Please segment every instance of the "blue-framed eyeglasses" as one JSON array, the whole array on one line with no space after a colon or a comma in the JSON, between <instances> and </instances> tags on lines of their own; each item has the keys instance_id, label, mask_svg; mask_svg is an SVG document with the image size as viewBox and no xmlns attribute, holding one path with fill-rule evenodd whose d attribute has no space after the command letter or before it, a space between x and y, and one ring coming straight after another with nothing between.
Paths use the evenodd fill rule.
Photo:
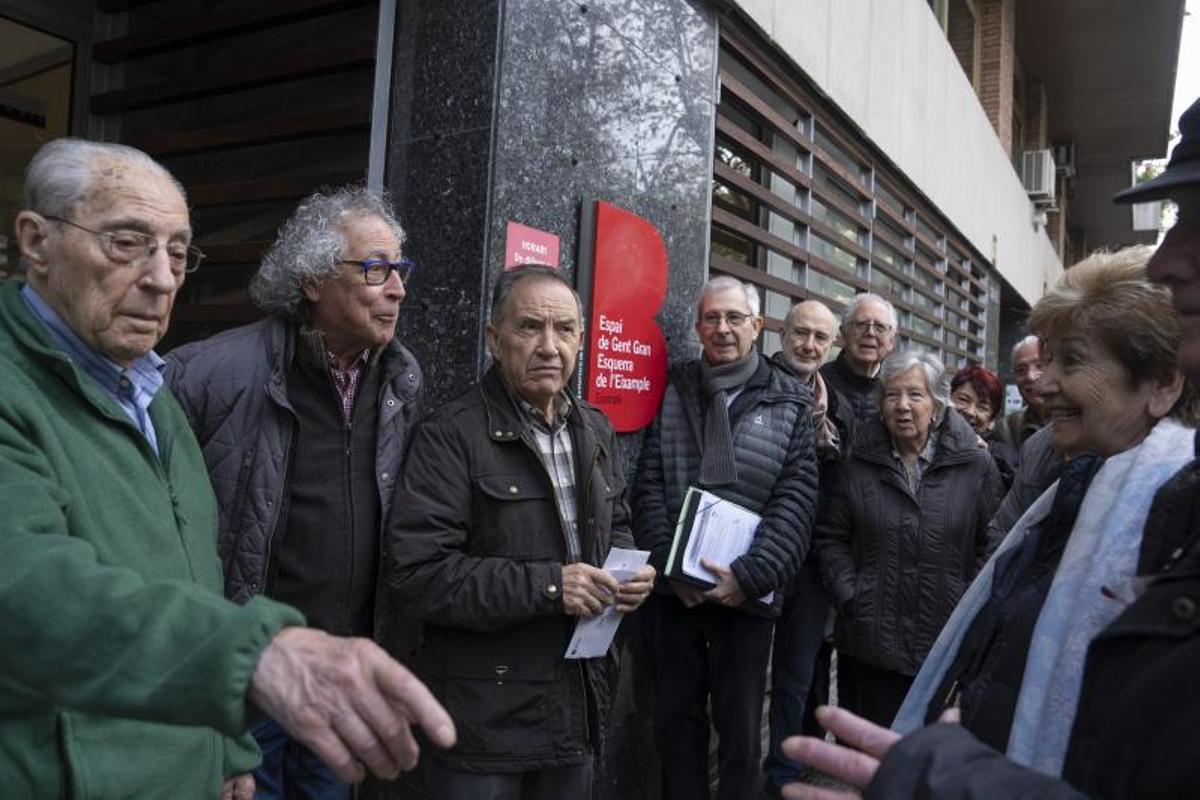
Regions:
<instances>
[{"instance_id":1,"label":"blue-framed eyeglasses","mask_svg":"<svg viewBox=\"0 0 1200 800\"><path fill-rule=\"evenodd\" d=\"M390 261L382 259L375 259L357 260L343 259L341 263L359 266L362 270L366 285L380 285L386 282L391 272L395 271L403 283L407 283L417 264L406 257L398 261Z\"/></svg>"}]
</instances>

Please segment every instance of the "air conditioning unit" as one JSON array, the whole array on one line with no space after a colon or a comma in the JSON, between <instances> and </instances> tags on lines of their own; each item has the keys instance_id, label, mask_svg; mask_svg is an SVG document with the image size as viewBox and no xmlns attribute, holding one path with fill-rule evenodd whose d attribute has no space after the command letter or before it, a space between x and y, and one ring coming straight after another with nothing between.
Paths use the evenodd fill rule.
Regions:
<instances>
[{"instance_id":1,"label":"air conditioning unit","mask_svg":"<svg viewBox=\"0 0 1200 800\"><path fill-rule=\"evenodd\" d=\"M1056 169L1054 158L1051 150L1025 151L1022 155L1022 183L1028 195L1036 206L1055 206Z\"/></svg>"},{"instance_id":2,"label":"air conditioning unit","mask_svg":"<svg viewBox=\"0 0 1200 800\"><path fill-rule=\"evenodd\" d=\"M1068 177L1074 177L1076 173L1075 162L1075 141L1072 139L1061 142L1054 143L1052 147L1054 161L1058 172Z\"/></svg>"}]
</instances>

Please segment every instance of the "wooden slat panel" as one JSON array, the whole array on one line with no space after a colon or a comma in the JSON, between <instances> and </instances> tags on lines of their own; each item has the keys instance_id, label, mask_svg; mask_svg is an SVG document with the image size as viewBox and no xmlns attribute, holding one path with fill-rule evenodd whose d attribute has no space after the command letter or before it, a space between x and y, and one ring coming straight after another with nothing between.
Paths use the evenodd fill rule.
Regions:
<instances>
[{"instance_id":1,"label":"wooden slat panel","mask_svg":"<svg viewBox=\"0 0 1200 800\"><path fill-rule=\"evenodd\" d=\"M710 268L724 273L769 290L792 298L797 301L806 299L810 293L803 287L741 263L718 255L713 255L710 260Z\"/></svg>"},{"instance_id":2,"label":"wooden slat panel","mask_svg":"<svg viewBox=\"0 0 1200 800\"><path fill-rule=\"evenodd\" d=\"M104 115L204 97L226 92L248 89L280 82L331 74L369 67L374 63L374 43L364 43L291 54L285 57L211 72L200 73L190 78L96 94L91 97L90 109L94 114Z\"/></svg>"},{"instance_id":3,"label":"wooden slat panel","mask_svg":"<svg viewBox=\"0 0 1200 800\"><path fill-rule=\"evenodd\" d=\"M350 8L372 4L372 0L257 0L198 16L185 25L174 24L151 30L95 43L92 50L93 58L102 63L110 64L167 50L195 45L211 40L320 16Z\"/></svg>"},{"instance_id":4,"label":"wooden slat panel","mask_svg":"<svg viewBox=\"0 0 1200 800\"><path fill-rule=\"evenodd\" d=\"M811 224L813 231L820 233L822 238L841 249L845 250L864 260L870 260L870 252L856 242L847 238L840 232L818 218L813 218Z\"/></svg>"},{"instance_id":5,"label":"wooden slat panel","mask_svg":"<svg viewBox=\"0 0 1200 800\"><path fill-rule=\"evenodd\" d=\"M902 281L906 286L911 286L913 282L912 277L906 274L901 270L880 260L877 255L872 257L872 265L873 269L877 269L895 280Z\"/></svg>"},{"instance_id":6,"label":"wooden slat panel","mask_svg":"<svg viewBox=\"0 0 1200 800\"><path fill-rule=\"evenodd\" d=\"M871 195L870 190L857 177L850 174L843 165L827 153L806 135L801 132L767 103L755 95L751 89L723 70L720 74L722 89L727 89L742 102L751 108L775 130L783 135L803 150L812 153L821 160L824 166L844 181L865 199L869 199Z\"/></svg>"},{"instance_id":7,"label":"wooden slat panel","mask_svg":"<svg viewBox=\"0 0 1200 800\"><path fill-rule=\"evenodd\" d=\"M845 272L843 268L816 255L810 254L809 265L827 277L869 292L869 284L863 279Z\"/></svg>"},{"instance_id":8,"label":"wooden slat panel","mask_svg":"<svg viewBox=\"0 0 1200 800\"><path fill-rule=\"evenodd\" d=\"M231 304L227 303L193 303L179 306L172 312L172 323L188 324L193 323L217 323L233 325L250 322L263 316L263 312L250 303Z\"/></svg>"},{"instance_id":9,"label":"wooden slat panel","mask_svg":"<svg viewBox=\"0 0 1200 800\"><path fill-rule=\"evenodd\" d=\"M855 207L850 205L839 195L826 192L819 183L814 180L812 186L812 190L817 196L820 201L836 208L852 218L864 227L871 227L871 219Z\"/></svg>"},{"instance_id":10,"label":"wooden slat panel","mask_svg":"<svg viewBox=\"0 0 1200 800\"><path fill-rule=\"evenodd\" d=\"M752 197L761 203L768 206L777 213L800 225L808 225L810 220L807 214L777 195L761 184L751 180L741 173L725 164L719 161L714 163L714 175L724 183Z\"/></svg>"},{"instance_id":11,"label":"wooden slat panel","mask_svg":"<svg viewBox=\"0 0 1200 800\"><path fill-rule=\"evenodd\" d=\"M810 257L808 252L802 248L744 219L717 207L713 207L713 222L730 229L762 246L801 262L807 262Z\"/></svg>"},{"instance_id":12,"label":"wooden slat panel","mask_svg":"<svg viewBox=\"0 0 1200 800\"><path fill-rule=\"evenodd\" d=\"M201 269L205 269L211 264L258 264L270 243L265 241L256 241L232 243L208 244L201 241L196 244L206 254L206 259Z\"/></svg>"},{"instance_id":13,"label":"wooden slat panel","mask_svg":"<svg viewBox=\"0 0 1200 800\"><path fill-rule=\"evenodd\" d=\"M300 199L323 185L335 186L355 181L361 181L365 176L361 173L334 173L321 175L265 179L194 185L188 191L189 203L194 207L208 207L253 202Z\"/></svg>"},{"instance_id":14,"label":"wooden slat panel","mask_svg":"<svg viewBox=\"0 0 1200 800\"><path fill-rule=\"evenodd\" d=\"M783 177L804 188L809 188L812 180L795 166L787 162L739 126L730 120L718 114L716 127L719 132L751 153L772 170Z\"/></svg>"},{"instance_id":15,"label":"wooden slat panel","mask_svg":"<svg viewBox=\"0 0 1200 800\"><path fill-rule=\"evenodd\" d=\"M781 115L771 106L759 97L748 87L731 74L723 70L719 74L722 90L728 90L739 100L757 113L761 119L805 152L810 152L815 144L807 135L796 129L792 123Z\"/></svg>"},{"instance_id":16,"label":"wooden slat panel","mask_svg":"<svg viewBox=\"0 0 1200 800\"><path fill-rule=\"evenodd\" d=\"M842 124L825 111L821 103L814 97L801 90L794 81L783 75L750 47L729 34L728 28L723 26L721 30L721 44L735 50L742 61L777 93L808 113L821 122L836 142L866 166L872 166L873 158L859 145L842 137L839 130Z\"/></svg>"},{"instance_id":17,"label":"wooden slat panel","mask_svg":"<svg viewBox=\"0 0 1200 800\"><path fill-rule=\"evenodd\" d=\"M911 247L896 239L886 228L882 228L878 226L873 226L872 231L872 235L899 252L913 258L914 253Z\"/></svg>"},{"instance_id":18,"label":"wooden slat panel","mask_svg":"<svg viewBox=\"0 0 1200 800\"><path fill-rule=\"evenodd\" d=\"M896 212L889 206L884 203L877 200L875 206L877 210L877 214L882 213L896 226L901 228L911 235L915 232L915 224Z\"/></svg>"},{"instance_id":19,"label":"wooden slat panel","mask_svg":"<svg viewBox=\"0 0 1200 800\"><path fill-rule=\"evenodd\" d=\"M368 128L370 121L370 107L365 95L363 102L347 107L250 122L245 122L156 134L130 143L155 156L170 156L202 151L212 151L308 138Z\"/></svg>"},{"instance_id":20,"label":"wooden slat panel","mask_svg":"<svg viewBox=\"0 0 1200 800\"><path fill-rule=\"evenodd\" d=\"M943 255L942 246L936 241L931 239L921 231L919 227L914 226L914 233L916 240L922 244L930 251L936 254Z\"/></svg>"},{"instance_id":21,"label":"wooden slat panel","mask_svg":"<svg viewBox=\"0 0 1200 800\"><path fill-rule=\"evenodd\" d=\"M119 13L155 3L160 0L97 0L96 4L97 10L106 13Z\"/></svg>"}]
</instances>

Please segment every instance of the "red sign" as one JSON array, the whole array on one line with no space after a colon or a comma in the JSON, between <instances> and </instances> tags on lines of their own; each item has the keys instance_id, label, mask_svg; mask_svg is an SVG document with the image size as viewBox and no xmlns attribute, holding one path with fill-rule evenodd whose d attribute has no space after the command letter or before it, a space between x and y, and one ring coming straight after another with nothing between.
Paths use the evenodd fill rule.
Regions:
<instances>
[{"instance_id":1,"label":"red sign","mask_svg":"<svg viewBox=\"0 0 1200 800\"><path fill-rule=\"evenodd\" d=\"M558 236L510 220L507 224L505 252L505 269L511 269L524 264L535 263L549 265L558 268L560 241Z\"/></svg>"},{"instance_id":2,"label":"red sign","mask_svg":"<svg viewBox=\"0 0 1200 800\"><path fill-rule=\"evenodd\" d=\"M666 249L658 230L646 220L633 213L604 202L597 202L590 330L585 398L606 412L616 432L631 432L646 427L655 417L665 389L668 361L664 336L654 319L667 293L668 266Z\"/></svg>"}]
</instances>

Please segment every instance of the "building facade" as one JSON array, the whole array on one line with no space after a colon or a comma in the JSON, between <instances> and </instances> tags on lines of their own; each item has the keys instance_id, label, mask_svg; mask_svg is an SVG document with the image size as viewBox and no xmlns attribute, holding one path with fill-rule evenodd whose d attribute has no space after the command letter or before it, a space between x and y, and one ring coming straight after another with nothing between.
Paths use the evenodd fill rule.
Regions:
<instances>
[{"instance_id":1,"label":"building facade","mask_svg":"<svg viewBox=\"0 0 1200 800\"><path fill-rule=\"evenodd\" d=\"M137 145L165 163L187 187L199 244L210 256L180 294L167 348L255 318L245 287L275 231L300 198L320 186L360 181L389 190L409 235L405 253L419 264L401 315L400 330L423 364L432 396L443 400L477 379L485 365L483 335L489 291L504 267L509 222L557 236L560 266L571 276L591 257L590 216L598 199L631 211L656 228L668 253L668 295L657 317L673 362L696 355L692 299L706 276L725 273L753 283L762 292L768 354L777 349L779 325L790 304L812 296L838 309L858 291L888 296L900 311L900 343L933 351L954 368L974 362L1003 370L1026 313L1062 268L1093 249L1150 240L1109 197L1130 183L1132 160L1165 155L1184 0L1055 0L378 0L0 0L0 126L13 126L0 147L0 211L10 232L24 164L40 142L65 132ZM600 795L615 798L653 797L647 709L637 669L626 669ZM15 247L7 241L0 277L17 278ZM638 438L624 436L627 464L635 458Z\"/></svg>"}]
</instances>

